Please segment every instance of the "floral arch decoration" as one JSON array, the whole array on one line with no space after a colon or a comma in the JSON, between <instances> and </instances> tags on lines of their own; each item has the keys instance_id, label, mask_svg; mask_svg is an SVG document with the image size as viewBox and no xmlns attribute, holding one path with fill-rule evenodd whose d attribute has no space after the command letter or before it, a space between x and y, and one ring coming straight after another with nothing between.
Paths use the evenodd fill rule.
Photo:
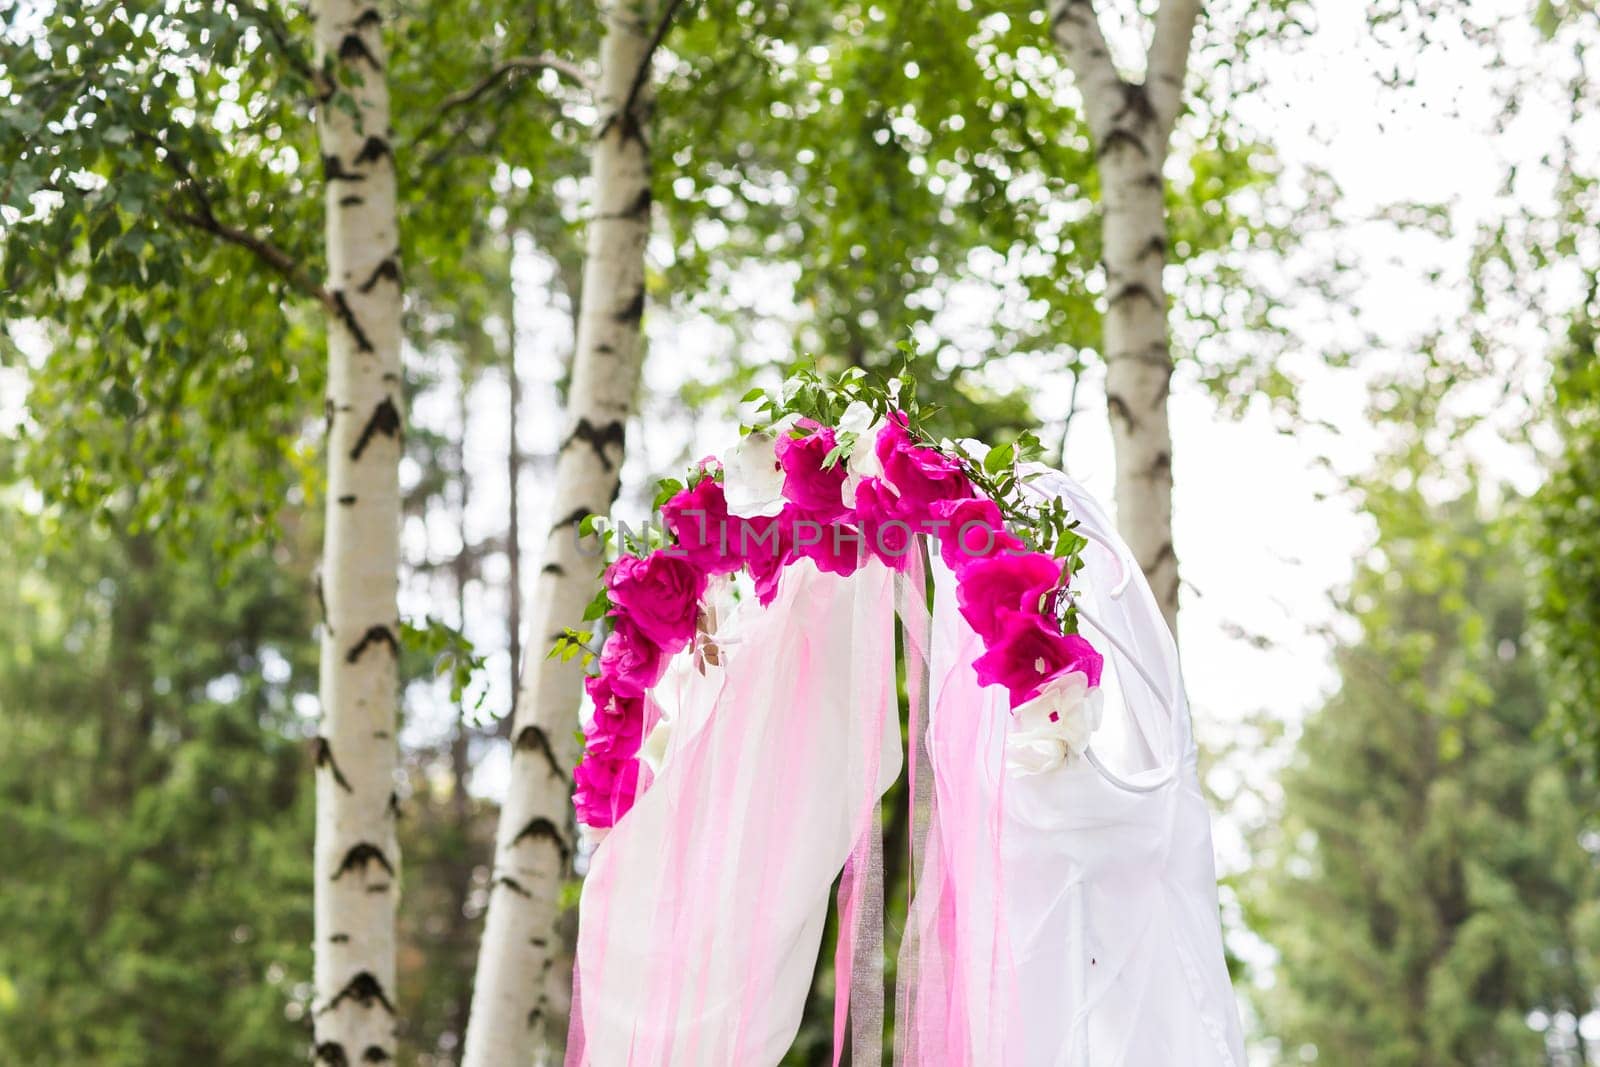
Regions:
<instances>
[{"instance_id":1,"label":"floral arch decoration","mask_svg":"<svg viewBox=\"0 0 1600 1067\"><path fill-rule=\"evenodd\" d=\"M874 559L897 573L913 568L930 542L955 577L960 614L983 641L984 653L972 664L982 685L1005 687L1014 719L1006 762L1014 773L1046 771L1084 750L1098 721L1102 655L1081 633L1069 586L1087 542L1063 501L1027 492L1019 467L1039 446L1030 433L997 447L933 439L925 430L908 375L881 384L854 370L832 381L807 371L788 380L779 396L748 395L760 418L725 457L703 459L685 481L663 480L656 500L663 526L639 540L591 518L582 528L619 553L604 569L603 587L584 618L610 628L599 654L592 653L593 633L570 628L551 655L587 654L585 687L593 709L584 729L585 753L574 774L578 822L601 834L625 816L648 781L657 724L651 723L647 695L679 653L718 654L704 623L708 588L743 574L762 606L774 600L784 568L807 559L823 572L847 577Z\"/></svg>"}]
</instances>

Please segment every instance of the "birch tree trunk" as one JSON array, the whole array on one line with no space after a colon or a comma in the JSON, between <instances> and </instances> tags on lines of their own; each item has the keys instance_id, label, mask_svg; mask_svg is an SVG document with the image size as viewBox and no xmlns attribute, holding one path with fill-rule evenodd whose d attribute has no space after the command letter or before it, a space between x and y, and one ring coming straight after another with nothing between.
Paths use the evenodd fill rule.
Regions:
<instances>
[{"instance_id":1,"label":"birch tree trunk","mask_svg":"<svg viewBox=\"0 0 1600 1067\"><path fill-rule=\"evenodd\" d=\"M1203 0L1161 0L1143 82L1129 82L1117 72L1104 38L1092 0L1051 0L1052 33L1076 79L1096 149L1102 189L1102 222L1107 308L1104 327L1107 404L1116 452L1116 497L1119 525L1147 578L1170 627L1176 632L1179 580L1172 530L1172 446L1167 403L1173 369L1163 275L1168 250L1163 171L1173 127L1180 110L1191 39Z\"/></svg>"},{"instance_id":2,"label":"birch tree trunk","mask_svg":"<svg viewBox=\"0 0 1600 1067\"><path fill-rule=\"evenodd\" d=\"M600 119L593 150L593 215L589 227L566 430L557 460L550 527L529 616L529 638L513 724L513 765L498 830L493 878L465 1048L464 1067L499 1067L528 1062L542 1035L555 1046L565 1035L548 1033L549 1025L566 1012L570 972L555 962L562 953L554 926L560 893L574 849L570 772L579 754L575 734L583 674L579 661L549 660L544 654L566 626L577 625L595 589L596 559L580 550L576 527L587 514L608 514L619 488L626 424L636 398L641 359L640 326L645 300L644 255L651 213L650 165L646 131L652 96L648 75L655 4L648 0L630 6L621 2L607 9L597 100Z\"/></svg>"},{"instance_id":3,"label":"birch tree trunk","mask_svg":"<svg viewBox=\"0 0 1600 1067\"><path fill-rule=\"evenodd\" d=\"M323 607L320 684L321 724L316 750L314 1041L317 1062L342 1065L394 1059L395 922L399 873L395 797L398 626L397 580L400 503L398 472L402 438L400 340L401 295L395 185L380 13L358 0L314 0L317 67L331 76L317 110L325 179L329 303L328 478L324 556L320 585ZM342 108L335 94L348 94L355 108Z\"/></svg>"}]
</instances>

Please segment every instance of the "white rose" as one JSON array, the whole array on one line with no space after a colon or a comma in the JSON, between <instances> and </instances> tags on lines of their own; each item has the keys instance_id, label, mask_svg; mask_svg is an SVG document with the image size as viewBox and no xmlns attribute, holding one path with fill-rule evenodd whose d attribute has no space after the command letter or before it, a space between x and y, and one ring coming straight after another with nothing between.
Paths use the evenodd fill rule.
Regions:
<instances>
[{"instance_id":1,"label":"white rose","mask_svg":"<svg viewBox=\"0 0 1600 1067\"><path fill-rule=\"evenodd\" d=\"M1007 766L1011 773L1017 775L1037 774L1054 769L1072 755L1081 755L1088 747L1092 733L1099 727L1103 714L1103 696L1098 688L1090 689L1085 673L1075 671L1053 677L1036 696L1014 709L1012 727L1007 740Z\"/></svg>"},{"instance_id":2,"label":"white rose","mask_svg":"<svg viewBox=\"0 0 1600 1067\"><path fill-rule=\"evenodd\" d=\"M876 442L886 420L880 419L872 422L859 432L846 459L846 477L842 487L843 501L847 507L854 507L856 490L863 480L870 477L880 479L883 475L883 469L876 452ZM851 413L848 408L845 414L848 418ZM851 404L852 409L860 402ZM867 413L870 419L870 408Z\"/></svg>"},{"instance_id":3,"label":"white rose","mask_svg":"<svg viewBox=\"0 0 1600 1067\"><path fill-rule=\"evenodd\" d=\"M871 407L863 401L855 400L849 404L840 418L836 428L839 432L853 434L859 436L867 431L874 421Z\"/></svg>"},{"instance_id":4,"label":"white rose","mask_svg":"<svg viewBox=\"0 0 1600 1067\"><path fill-rule=\"evenodd\" d=\"M745 518L777 515L783 508L782 488L784 477L776 457L774 436L764 433L751 433L724 456L724 494L730 515Z\"/></svg>"}]
</instances>

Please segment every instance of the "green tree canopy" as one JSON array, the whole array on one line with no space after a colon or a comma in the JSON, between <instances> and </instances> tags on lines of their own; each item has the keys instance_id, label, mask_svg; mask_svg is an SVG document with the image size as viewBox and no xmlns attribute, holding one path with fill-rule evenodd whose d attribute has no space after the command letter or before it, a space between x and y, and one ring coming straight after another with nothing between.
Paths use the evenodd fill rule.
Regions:
<instances>
[{"instance_id":1,"label":"green tree canopy","mask_svg":"<svg viewBox=\"0 0 1600 1067\"><path fill-rule=\"evenodd\" d=\"M1483 503L1474 492L1439 506L1410 489L1374 493L1380 532L1375 550L1355 581L1349 602L1357 630L1338 650L1339 689L1305 724L1294 762L1284 777L1281 820L1251 903L1254 926L1280 954L1261 1005L1266 1028L1282 1045L1283 1061L1425 1067L1550 1062L1546 1057L1574 1047L1576 1021L1591 1008L1600 969L1600 868L1592 845L1599 797L1562 762L1558 745L1543 734L1544 684L1528 638L1527 588L1512 521L1480 519Z\"/></svg>"}]
</instances>

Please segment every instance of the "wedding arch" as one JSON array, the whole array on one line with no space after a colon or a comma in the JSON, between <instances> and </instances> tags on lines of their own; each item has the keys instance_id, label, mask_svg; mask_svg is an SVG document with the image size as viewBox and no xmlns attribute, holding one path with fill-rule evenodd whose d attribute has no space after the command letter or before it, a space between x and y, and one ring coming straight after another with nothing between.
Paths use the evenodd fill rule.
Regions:
<instances>
[{"instance_id":1,"label":"wedding arch","mask_svg":"<svg viewBox=\"0 0 1600 1067\"><path fill-rule=\"evenodd\" d=\"M886 1019L881 797L904 771L910 800L909 894L895 973L893 1040L896 1065L1244 1066L1239 1024L1223 957L1210 834L1175 645L1142 575L1097 502L1066 475L1027 461L1029 439L997 447L930 439L907 382L874 383L857 372L832 382L804 373L760 404L760 421L724 456L704 459L686 482L663 483L660 532L597 531L615 555L588 619L609 629L586 683L585 756L575 772L577 817L594 846L582 895L568 1065L776 1065L795 1039L837 881L834 1062L880 1063ZM896 663L898 619L908 712L902 732ZM593 633L571 630L558 655L592 647Z\"/></svg>"}]
</instances>

